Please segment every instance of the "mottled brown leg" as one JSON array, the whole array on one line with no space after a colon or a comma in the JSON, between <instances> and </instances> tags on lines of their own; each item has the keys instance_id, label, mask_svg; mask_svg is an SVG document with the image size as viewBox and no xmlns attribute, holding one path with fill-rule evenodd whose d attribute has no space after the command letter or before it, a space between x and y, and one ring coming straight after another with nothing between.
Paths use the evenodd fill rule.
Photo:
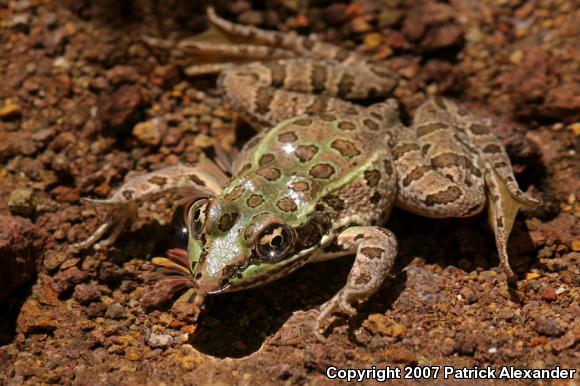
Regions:
<instances>
[{"instance_id":1,"label":"mottled brown leg","mask_svg":"<svg viewBox=\"0 0 580 386\"><path fill-rule=\"evenodd\" d=\"M501 266L511 280L515 277L509 265L506 246L517 212L522 205L534 205L538 202L520 190L515 180L509 159L503 147L489 129L489 123L475 117L460 109L455 103L442 99L433 99L422 105L415 113L413 130L399 130L400 134L393 152L399 177L399 193L396 205L418 214L428 217L464 217L479 213L487 203L489 223L494 232Z\"/></svg>"},{"instance_id":2,"label":"mottled brown leg","mask_svg":"<svg viewBox=\"0 0 580 386\"><path fill-rule=\"evenodd\" d=\"M314 334L321 341L325 340L320 330L324 322L334 313L344 313L353 317L357 312L353 305L366 300L378 290L389 275L393 266L397 250L397 241L393 233L383 228L370 226L348 228L339 235L337 243L346 250L358 246L355 261L347 279L347 283L335 296L322 305L314 326Z\"/></svg>"},{"instance_id":3,"label":"mottled brown leg","mask_svg":"<svg viewBox=\"0 0 580 386\"><path fill-rule=\"evenodd\" d=\"M290 50L302 57L307 56L330 59L350 64L357 62L366 61L361 56L352 51L346 50L334 45L322 42L318 38L301 36L292 31L284 33L259 29L254 27L237 24L231 22L218 16L213 8L209 7L207 13L209 21L216 27L228 35L238 38L243 38L253 43Z\"/></svg>"},{"instance_id":4,"label":"mottled brown leg","mask_svg":"<svg viewBox=\"0 0 580 386\"><path fill-rule=\"evenodd\" d=\"M268 46L246 44L212 43L208 43L185 40L178 44L177 48L192 54L199 54L243 59L247 61L264 60L272 60L290 58L296 57L296 53L290 50Z\"/></svg>"},{"instance_id":5,"label":"mottled brown leg","mask_svg":"<svg viewBox=\"0 0 580 386\"><path fill-rule=\"evenodd\" d=\"M138 203L169 194L180 193L192 200L199 197L208 196L219 194L229 179L221 171L213 162L203 158L198 165L194 166L177 165L159 170L129 179L109 198L104 200L95 200L87 199L84 200L105 211L105 222L86 240L71 246L73 250L85 249L93 245L100 239L112 228L111 232L108 238L99 243L100 246L107 246L114 242L129 220L134 219L137 214Z\"/></svg>"},{"instance_id":6,"label":"mottled brown leg","mask_svg":"<svg viewBox=\"0 0 580 386\"><path fill-rule=\"evenodd\" d=\"M434 160L426 157L414 130L408 129L402 129L397 137L396 144L393 149L393 157L398 176L398 193L395 206L423 216L435 218L458 217L466 217L479 213L485 205L485 199L482 175L468 174L468 180L456 181L439 168L433 165ZM449 152L451 161L456 158L467 159L465 153ZM435 158L435 162L443 158Z\"/></svg>"}]
</instances>

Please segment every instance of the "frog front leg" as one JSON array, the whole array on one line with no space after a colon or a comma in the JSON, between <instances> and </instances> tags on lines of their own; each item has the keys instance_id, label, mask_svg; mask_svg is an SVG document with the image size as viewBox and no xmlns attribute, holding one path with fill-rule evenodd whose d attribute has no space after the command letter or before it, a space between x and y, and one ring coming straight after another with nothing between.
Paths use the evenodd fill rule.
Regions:
<instances>
[{"instance_id":1,"label":"frog front leg","mask_svg":"<svg viewBox=\"0 0 580 386\"><path fill-rule=\"evenodd\" d=\"M346 285L328 301L320 307L320 313L316 319L313 332L320 341L326 340L320 330L321 326L333 313L344 313L353 317L357 312L353 305L366 300L380 288L385 279L389 276L392 269L397 251L397 241L395 235L387 229L374 226L356 226L347 229L340 233L336 243L346 250L356 250L356 257L352 268L348 276Z\"/></svg>"},{"instance_id":2,"label":"frog front leg","mask_svg":"<svg viewBox=\"0 0 580 386\"><path fill-rule=\"evenodd\" d=\"M218 166L206 158L202 159L196 166L177 165L159 170L129 179L108 199L102 200L84 199L88 202L105 212L105 220L89 238L71 246L73 251L85 249L97 243L110 230L109 236L100 242L99 246L107 246L113 243L127 224L136 217L139 203L153 200L164 195L175 194L180 194L190 200L202 197L212 196L220 193L223 187L227 184L228 178Z\"/></svg>"}]
</instances>

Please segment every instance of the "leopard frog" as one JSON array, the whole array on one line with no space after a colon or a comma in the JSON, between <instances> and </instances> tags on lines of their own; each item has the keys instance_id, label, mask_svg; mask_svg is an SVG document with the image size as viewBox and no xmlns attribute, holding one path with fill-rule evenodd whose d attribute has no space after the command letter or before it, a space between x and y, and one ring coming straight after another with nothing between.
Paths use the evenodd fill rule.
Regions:
<instances>
[{"instance_id":1,"label":"leopard frog","mask_svg":"<svg viewBox=\"0 0 580 386\"><path fill-rule=\"evenodd\" d=\"M106 244L113 242L125 224L135 214L137 203L177 191L187 193L191 203L184 212L188 231L188 259L186 268L181 267L191 278L195 305L202 306L206 295L245 289L271 282L307 264L350 254L356 257L345 286L321 307L314 326L314 334L322 340L321 326L333 313L356 315L355 305L375 293L391 272L397 251L396 236L384 226L394 205L417 214L434 218L473 216L487 207L489 222L495 235L501 267L510 278L514 277L508 261L506 243L519 207L537 202L518 188L505 150L490 131L491 121L473 116L452 101L437 98L429 99L415 111L410 127L401 124L397 100L387 98L397 84L397 78L385 65L310 37L266 31L231 23L219 17L210 8L208 15L211 23L226 33L252 40L256 44L215 44L186 42L176 48L194 55L221 55L253 58L246 63L232 62L198 64L185 69L190 76L214 72L220 73L218 84L229 103L259 133L243 147L232 166L229 177L208 159L194 166L178 165L128 180L111 198L92 202L107 208L108 219L81 247L92 245L113 227ZM364 107L348 100L385 96L384 102Z\"/></svg>"}]
</instances>

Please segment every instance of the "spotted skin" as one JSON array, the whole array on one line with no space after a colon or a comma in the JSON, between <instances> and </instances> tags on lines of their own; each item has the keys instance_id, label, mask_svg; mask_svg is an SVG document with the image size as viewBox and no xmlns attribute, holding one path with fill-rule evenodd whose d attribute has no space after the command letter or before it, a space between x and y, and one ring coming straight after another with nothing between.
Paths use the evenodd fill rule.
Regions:
<instances>
[{"instance_id":1,"label":"spotted skin","mask_svg":"<svg viewBox=\"0 0 580 386\"><path fill-rule=\"evenodd\" d=\"M196 182L188 169L175 169L160 176L153 174L144 176L146 186L140 187L142 180L130 180L108 201L119 202L121 208L134 208L135 203L149 198L149 192L166 193L175 185L210 191L207 195L197 193L186 220L189 229L188 264L196 294L193 303L200 306L208 294L241 290L259 286L284 276L308 263L354 253L356 257L345 287L321 307L313 333L323 341L320 329L334 313L356 314L355 305L375 293L390 273L396 255L397 239L384 225L394 206L428 217L438 218L473 216L487 207L490 224L495 234L501 268L513 278L506 250L506 243L519 207L536 203L517 187L506 152L491 132L491 123L473 116L448 99L430 99L416 110L410 127L400 123L397 100L391 99L364 108L349 100L390 95L397 83L396 77L386 66L340 48L292 33L281 34L234 24L219 17L210 8L208 15L210 22L225 33L250 40L253 44L235 45L183 44L201 54L217 54L251 60L247 63L216 63L187 67L187 74L219 73L218 85L231 106L259 133L244 146L232 165L230 181L214 177L206 170L196 170Z\"/></svg>"}]
</instances>

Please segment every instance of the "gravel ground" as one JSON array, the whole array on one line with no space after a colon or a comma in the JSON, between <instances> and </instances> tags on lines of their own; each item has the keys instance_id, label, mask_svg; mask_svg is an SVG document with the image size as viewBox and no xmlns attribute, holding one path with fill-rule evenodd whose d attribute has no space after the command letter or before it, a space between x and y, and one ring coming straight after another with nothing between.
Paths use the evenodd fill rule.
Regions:
<instances>
[{"instance_id":1,"label":"gravel ground","mask_svg":"<svg viewBox=\"0 0 580 386\"><path fill-rule=\"evenodd\" d=\"M325 345L320 343L309 332L316 308L343 286L353 257L310 266L260 289L209 298L207 311L195 326L160 294L153 303L141 304L157 281L151 259L183 244L171 215L171 201L163 199L143 206L139 220L112 247L74 255L66 247L89 236L99 224L95 211L80 202L81 197L105 197L128 176L182 162L195 162L202 153L210 154L216 140L228 150L248 139L252 131L235 117L216 91L213 78L191 79L184 75L183 67L197 58L147 44L144 35L173 43L206 29L203 7L195 1L114 0L7 0L0 3L0 307L0 384L262 384L331 384L324 376L327 366L367 368L373 366L515 366L529 368L580 367L579 338L580 183L578 178L580 125L579 12L570 1L466 0L408 2L400 0L338 2L283 0L269 2L225 1L216 3L220 14L232 20L269 29L319 34L320 38L388 62L402 80L395 94L409 114L430 94L446 95L498 120L496 132L508 150L520 185L544 202L541 208L521 211L510 241L509 252L519 280L513 288L506 285L505 276L494 268L497 264L495 245L482 217L470 219L429 220L395 210L389 226L401 239L397 275L378 292L351 322L337 321Z\"/></svg>"}]
</instances>

